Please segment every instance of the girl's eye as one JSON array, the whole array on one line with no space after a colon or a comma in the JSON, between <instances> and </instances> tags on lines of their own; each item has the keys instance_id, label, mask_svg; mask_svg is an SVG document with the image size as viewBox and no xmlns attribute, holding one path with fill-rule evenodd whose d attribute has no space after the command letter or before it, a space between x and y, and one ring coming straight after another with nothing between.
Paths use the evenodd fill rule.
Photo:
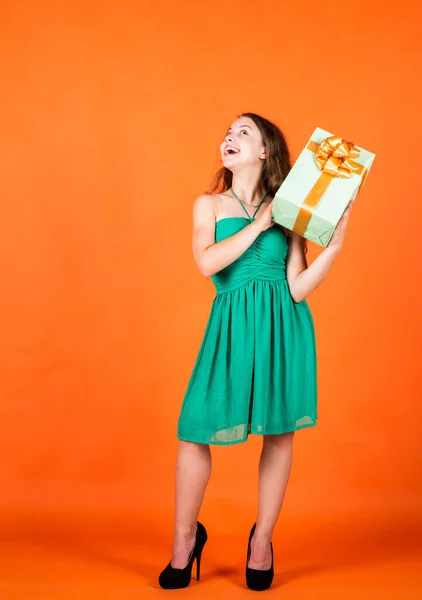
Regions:
<instances>
[{"instance_id":1,"label":"girl's eye","mask_svg":"<svg viewBox=\"0 0 422 600\"><path fill-rule=\"evenodd\" d=\"M247 135L247 130L241 130L241 133L246 133Z\"/></svg>"}]
</instances>

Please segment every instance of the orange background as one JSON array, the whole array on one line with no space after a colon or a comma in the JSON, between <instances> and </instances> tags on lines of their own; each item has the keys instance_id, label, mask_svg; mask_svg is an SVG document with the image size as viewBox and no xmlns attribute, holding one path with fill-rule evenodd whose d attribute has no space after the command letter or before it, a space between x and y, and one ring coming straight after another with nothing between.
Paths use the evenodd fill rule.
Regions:
<instances>
[{"instance_id":1,"label":"orange background","mask_svg":"<svg viewBox=\"0 0 422 600\"><path fill-rule=\"evenodd\" d=\"M422 507L420 335L421 190L417 151L421 128L420 57L420 9L415 1L392 8L383 3L353 2L351 10L337 4L256 2L140 3L126 1L102 3L10 3L2 8L0 44L1 274L0 520L5 541L77 538L132 541L138 546L132 562L143 556L144 571L131 574L131 581L154 586L154 578L169 559L171 547L177 417L215 293L211 282L200 276L191 254L192 202L206 188L218 165L218 146L228 125L243 111L258 112L281 126L295 159L317 125L377 153L373 168L352 212L344 247L325 282L308 299L316 324L319 384L319 419L317 427L296 432L292 473L276 535L285 559L300 556L299 543L306 548L347 525L363 521L375 528L355 553L365 556L372 540L389 531L404 554L419 534L414 528ZM246 537L255 517L258 461L261 440L253 435L246 444L213 448L213 473L200 517L210 533L209 554L220 567L231 557L241 572ZM23 576L6 547L5 598ZM309 263L322 249L310 243ZM35 571L25 575L29 585L39 582ZM231 554L218 547L217 539L225 539ZM384 540L372 552L384 554ZM287 535L291 550L281 544ZM63 588L54 598L67 597Z\"/></svg>"}]
</instances>

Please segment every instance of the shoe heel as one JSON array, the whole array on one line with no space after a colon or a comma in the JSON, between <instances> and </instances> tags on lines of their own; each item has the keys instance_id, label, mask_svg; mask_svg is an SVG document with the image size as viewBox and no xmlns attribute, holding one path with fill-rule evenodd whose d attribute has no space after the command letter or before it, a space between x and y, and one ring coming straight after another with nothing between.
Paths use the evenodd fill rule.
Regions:
<instances>
[{"instance_id":1,"label":"shoe heel","mask_svg":"<svg viewBox=\"0 0 422 600\"><path fill-rule=\"evenodd\" d=\"M200 579L200 568L201 558L204 546L203 545L198 554L196 558L196 578L198 582Z\"/></svg>"},{"instance_id":2,"label":"shoe heel","mask_svg":"<svg viewBox=\"0 0 422 600\"><path fill-rule=\"evenodd\" d=\"M196 561L196 578L198 582L200 579L200 555L198 555Z\"/></svg>"}]
</instances>

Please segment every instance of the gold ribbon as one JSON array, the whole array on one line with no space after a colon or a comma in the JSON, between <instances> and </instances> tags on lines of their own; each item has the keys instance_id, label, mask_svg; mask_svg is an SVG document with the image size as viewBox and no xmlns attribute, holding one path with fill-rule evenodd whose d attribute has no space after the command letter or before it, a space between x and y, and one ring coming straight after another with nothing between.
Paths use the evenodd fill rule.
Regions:
<instances>
[{"instance_id":1,"label":"gold ribbon","mask_svg":"<svg viewBox=\"0 0 422 600\"><path fill-rule=\"evenodd\" d=\"M367 168L354 161L354 159L360 157L360 150L352 143L343 139L339 136L330 136L325 139L319 144L311 140L305 148L315 153L315 160L319 168L322 172L318 179L303 202L301 206L292 230L303 237L313 213L322 196L334 178L334 177L345 178L350 178L353 172L362 178L358 189L358 193L366 178L368 172Z\"/></svg>"}]
</instances>

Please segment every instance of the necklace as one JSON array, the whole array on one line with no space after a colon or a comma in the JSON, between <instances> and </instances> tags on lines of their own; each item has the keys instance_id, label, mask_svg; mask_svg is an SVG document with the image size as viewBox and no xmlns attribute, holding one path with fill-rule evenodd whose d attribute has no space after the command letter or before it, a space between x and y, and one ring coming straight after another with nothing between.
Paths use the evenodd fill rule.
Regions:
<instances>
[{"instance_id":1,"label":"necklace","mask_svg":"<svg viewBox=\"0 0 422 600\"><path fill-rule=\"evenodd\" d=\"M254 208L255 208L261 204L265 198L268 193L268 191L265 192L261 200L258 205L255 206L255 205L242 201L237 195L231 187L231 192L236 199L243 204L245 204Z\"/></svg>"}]
</instances>

